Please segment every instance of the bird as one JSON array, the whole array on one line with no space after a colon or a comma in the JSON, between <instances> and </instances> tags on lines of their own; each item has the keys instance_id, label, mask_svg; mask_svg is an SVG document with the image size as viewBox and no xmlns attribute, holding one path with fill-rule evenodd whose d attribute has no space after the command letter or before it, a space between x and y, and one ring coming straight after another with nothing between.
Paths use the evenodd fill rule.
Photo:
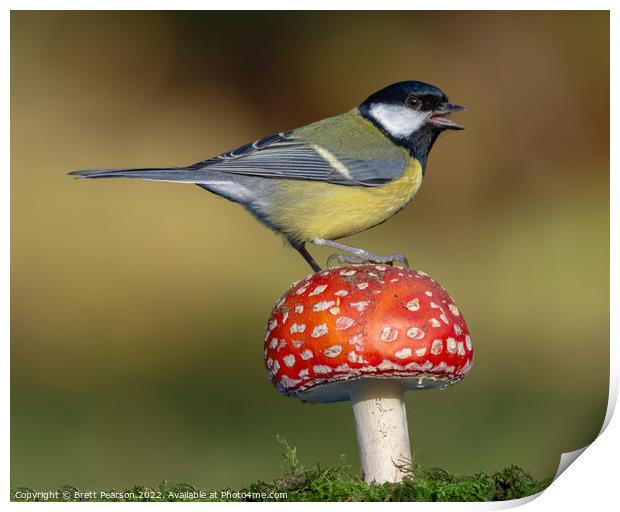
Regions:
<instances>
[{"instance_id":1,"label":"bird","mask_svg":"<svg viewBox=\"0 0 620 512\"><path fill-rule=\"evenodd\" d=\"M438 87L420 81L408 80L392 84L374 93L352 110L294 129L267 136L211 158L184 167L120 168L80 170L68 173L78 178L125 178L194 184L206 190L242 205L258 220L285 239L305 260L315 273L322 270L308 250L306 244L328 247L346 253L331 255L327 261L328 268L334 259L339 263L370 263L408 266L408 259L402 254L380 255L364 249L343 244L336 240L361 232L384 222L405 207L418 192L426 171L428 155L438 136L446 130L463 130L463 126L450 119L448 115L467 109L450 101Z\"/></svg>"}]
</instances>

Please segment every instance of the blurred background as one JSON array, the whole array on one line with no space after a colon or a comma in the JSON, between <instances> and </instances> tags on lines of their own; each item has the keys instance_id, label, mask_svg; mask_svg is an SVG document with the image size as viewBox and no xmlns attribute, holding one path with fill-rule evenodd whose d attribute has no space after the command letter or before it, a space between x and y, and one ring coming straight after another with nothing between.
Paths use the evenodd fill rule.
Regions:
<instances>
[{"instance_id":1,"label":"blurred background","mask_svg":"<svg viewBox=\"0 0 620 512\"><path fill-rule=\"evenodd\" d=\"M436 84L469 110L457 117L468 129L442 136L431 153L424 185L413 203L388 223L344 241L382 253L402 252L447 288L468 320L475 348L475 367L464 381L446 390L406 394L415 463L466 473L496 470L514 462L541 478L554 475L561 454L591 443L601 426L607 404L609 367L609 19L607 13L293 12L13 12L11 36L11 181L12 209L11 484L49 489L65 483L92 489L181 481L206 489L240 485L281 474L282 458L275 434L283 434L305 463L338 464L342 453L357 471L357 451L350 403L312 405L281 397L267 379L262 360L262 332L273 304L292 282L310 273L303 260L238 206L190 185L119 180L77 181L65 176L73 168L187 165L264 136L343 112L391 82L414 78ZM310 249L323 263L329 251Z\"/></svg>"}]
</instances>

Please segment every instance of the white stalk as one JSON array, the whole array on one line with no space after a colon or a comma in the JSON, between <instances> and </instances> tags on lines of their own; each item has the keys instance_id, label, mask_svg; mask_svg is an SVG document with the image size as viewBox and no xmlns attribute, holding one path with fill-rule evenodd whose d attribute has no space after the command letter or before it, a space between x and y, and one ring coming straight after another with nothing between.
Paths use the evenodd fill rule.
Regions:
<instances>
[{"instance_id":1,"label":"white stalk","mask_svg":"<svg viewBox=\"0 0 620 512\"><path fill-rule=\"evenodd\" d=\"M368 483L401 482L406 473L403 467L411 465L411 455L405 406L402 387L396 380L380 379L362 379L352 384L350 393L353 409L359 449L362 478Z\"/></svg>"}]
</instances>

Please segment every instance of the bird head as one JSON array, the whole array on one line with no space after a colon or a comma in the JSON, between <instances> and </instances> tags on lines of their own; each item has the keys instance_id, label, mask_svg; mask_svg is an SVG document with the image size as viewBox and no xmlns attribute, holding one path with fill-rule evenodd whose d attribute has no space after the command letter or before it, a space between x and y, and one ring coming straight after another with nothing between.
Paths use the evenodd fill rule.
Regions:
<instances>
[{"instance_id":1,"label":"bird head","mask_svg":"<svg viewBox=\"0 0 620 512\"><path fill-rule=\"evenodd\" d=\"M384 133L394 142L410 149L415 156L425 161L428 153L437 136L445 130L463 130L463 126L451 120L448 116L453 113L465 110L465 108L449 102L447 97L439 88L423 82L415 81L403 81L391 85L369 96L358 108L361 115L370 121Z\"/></svg>"}]
</instances>

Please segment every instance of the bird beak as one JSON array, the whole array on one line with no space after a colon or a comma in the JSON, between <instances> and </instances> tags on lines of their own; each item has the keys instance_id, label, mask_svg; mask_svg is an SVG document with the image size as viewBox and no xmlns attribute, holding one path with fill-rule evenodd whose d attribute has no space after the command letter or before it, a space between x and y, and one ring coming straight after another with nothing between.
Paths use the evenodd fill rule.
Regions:
<instances>
[{"instance_id":1,"label":"bird beak","mask_svg":"<svg viewBox=\"0 0 620 512\"><path fill-rule=\"evenodd\" d=\"M461 111L465 111L467 109L462 106L446 102L441 104L439 108L432 112L427 121L438 127L445 129L462 130L464 126L454 122L447 117L450 114Z\"/></svg>"}]
</instances>

